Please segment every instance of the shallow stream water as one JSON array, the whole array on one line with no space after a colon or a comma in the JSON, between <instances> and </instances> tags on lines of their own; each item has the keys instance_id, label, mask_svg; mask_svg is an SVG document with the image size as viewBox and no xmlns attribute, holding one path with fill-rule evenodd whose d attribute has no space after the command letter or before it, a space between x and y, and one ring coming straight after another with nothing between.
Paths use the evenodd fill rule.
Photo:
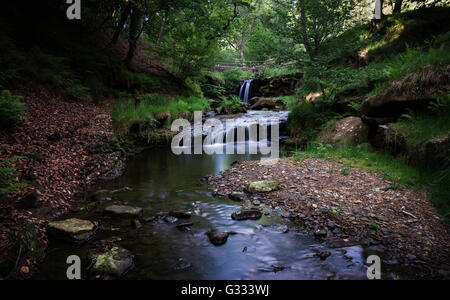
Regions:
<instances>
[{"instance_id":1,"label":"shallow stream water","mask_svg":"<svg viewBox=\"0 0 450 300\"><path fill-rule=\"evenodd\" d=\"M65 217L76 217L99 222L104 229L97 232L93 240L83 245L73 245L51 241L49 252L35 279L66 279L67 257L73 254L83 258L96 241L114 238L118 239L118 245L132 252L135 257L135 268L125 275L124 279L278 279L367 279L366 254L360 245L330 249L312 236L305 233L302 228L282 217L283 211L271 208L271 213L258 221L233 221L230 215L241 208L240 204L224 198L213 198L210 187L198 184L200 179L208 175L217 175L226 170L235 162L260 159L260 155L173 155L169 148L147 150L129 160L124 176L96 188L100 189L115 190L128 186L133 190L116 194L113 200L103 204L92 211L82 211ZM144 208L146 216L154 216L161 212L178 211L193 212L190 221L195 225L183 232L173 224L162 221L154 223L143 223L143 227L139 229L133 227L130 220L126 221L105 218L102 213L102 207L113 204L129 205ZM225 245L217 247L211 244L205 234L210 229L226 232L237 232L231 235ZM321 260L318 254L329 251L332 255L325 260ZM247 123L246 119L241 117L240 123ZM391 273L387 278L396 278ZM287 225L289 232L284 233ZM87 272L82 278L88 278Z\"/></svg>"}]
</instances>

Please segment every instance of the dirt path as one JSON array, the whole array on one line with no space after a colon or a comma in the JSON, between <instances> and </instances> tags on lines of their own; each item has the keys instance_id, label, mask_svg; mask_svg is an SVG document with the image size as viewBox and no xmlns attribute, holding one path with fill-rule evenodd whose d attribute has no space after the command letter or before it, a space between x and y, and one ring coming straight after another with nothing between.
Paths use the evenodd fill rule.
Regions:
<instances>
[{"instance_id":1,"label":"dirt path","mask_svg":"<svg viewBox=\"0 0 450 300\"><path fill-rule=\"evenodd\" d=\"M262 180L275 180L280 186L279 190L271 193L247 195L251 201L258 201L275 207L279 207L289 212L286 216L305 225L308 230L317 235L326 235L325 240L329 243L358 241L373 251L379 253L392 264L399 264L415 272L420 276L449 277L450 263L448 250L450 243L447 228L439 222L440 218L424 192L394 189L392 183L382 179L379 175L359 169L348 170L338 163L315 159L309 159L302 162L290 158L279 160L278 164L271 166L264 165L259 161L238 164L218 177L209 179L217 194L225 196L231 193L244 191L247 183Z\"/></svg>"}]
</instances>

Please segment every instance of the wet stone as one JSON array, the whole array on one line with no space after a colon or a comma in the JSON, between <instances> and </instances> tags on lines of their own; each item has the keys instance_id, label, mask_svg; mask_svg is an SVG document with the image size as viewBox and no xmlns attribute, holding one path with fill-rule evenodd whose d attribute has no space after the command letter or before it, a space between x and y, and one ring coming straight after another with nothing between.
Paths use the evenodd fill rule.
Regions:
<instances>
[{"instance_id":1,"label":"wet stone","mask_svg":"<svg viewBox=\"0 0 450 300\"><path fill-rule=\"evenodd\" d=\"M258 220L262 217L262 213L258 210L240 210L232 214L232 219L235 220L241 221L242 220Z\"/></svg>"},{"instance_id":2,"label":"wet stone","mask_svg":"<svg viewBox=\"0 0 450 300\"><path fill-rule=\"evenodd\" d=\"M170 216L166 216L165 218L164 216L164 221L168 223L174 224L174 223L178 222L179 219L175 217Z\"/></svg>"},{"instance_id":3,"label":"wet stone","mask_svg":"<svg viewBox=\"0 0 450 300\"><path fill-rule=\"evenodd\" d=\"M213 245L218 246L224 245L227 241L231 233L229 232L219 232L217 231L211 230L206 233L206 234Z\"/></svg>"},{"instance_id":4,"label":"wet stone","mask_svg":"<svg viewBox=\"0 0 450 300\"><path fill-rule=\"evenodd\" d=\"M275 191L279 189L278 184L274 181L256 181L258 182L254 182L247 184L246 189L248 192L253 193L259 193L270 192Z\"/></svg>"},{"instance_id":5,"label":"wet stone","mask_svg":"<svg viewBox=\"0 0 450 300\"><path fill-rule=\"evenodd\" d=\"M141 208L128 206L112 205L107 207L106 207L104 212L109 215L116 217L126 218L141 217L143 213L143 209Z\"/></svg>"},{"instance_id":6,"label":"wet stone","mask_svg":"<svg viewBox=\"0 0 450 300\"><path fill-rule=\"evenodd\" d=\"M246 198L246 197L245 193L241 192L234 192L229 195L229 197L230 199L237 202L244 202Z\"/></svg>"},{"instance_id":7,"label":"wet stone","mask_svg":"<svg viewBox=\"0 0 450 300\"><path fill-rule=\"evenodd\" d=\"M322 230L318 230L314 232L314 236L318 238L325 238L328 234L327 230L321 229Z\"/></svg>"},{"instance_id":8,"label":"wet stone","mask_svg":"<svg viewBox=\"0 0 450 300\"><path fill-rule=\"evenodd\" d=\"M57 238L67 240L72 242L81 243L88 241L95 233L96 226L90 221L73 218L65 220L61 221L51 222L48 225L48 230L49 234Z\"/></svg>"},{"instance_id":9,"label":"wet stone","mask_svg":"<svg viewBox=\"0 0 450 300\"><path fill-rule=\"evenodd\" d=\"M281 225L283 226L279 226L277 229L277 231L278 231L285 234L289 232L289 227L286 225Z\"/></svg>"},{"instance_id":10,"label":"wet stone","mask_svg":"<svg viewBox=\"0 0 450 300\"><path fill-rule=\"evenodd\" d=\"M324 261L325 260L329 257L331 256L331 252L327 251L323 251L321 252L317 255L321 258L320 259Z\"/></svg>"},{"instance_id":11,"label":"wet stone","mask_svg":"<svg viewBox=\"0 0 450 300\"><path fill-rule=\"evenodd\" d=\"M118 247L114 247L108 251L104 253L100 254L94 256L95 262L91 270L91 272L97 275L108 275L116 277L121 277L134 267L134 256L128 250Z\"/></svg>"},{"instance_id":12,"label":"wet stone","mask_svg":"<svg viewBox=\"0 0 450 300\"><path fill-rule=\"evenodd\" d=\"M177 271L181 271L189 269L192 265L191 263L187 261L183 258L180 258L174 266L173 269Z\"/></svg>"}]
</instances>

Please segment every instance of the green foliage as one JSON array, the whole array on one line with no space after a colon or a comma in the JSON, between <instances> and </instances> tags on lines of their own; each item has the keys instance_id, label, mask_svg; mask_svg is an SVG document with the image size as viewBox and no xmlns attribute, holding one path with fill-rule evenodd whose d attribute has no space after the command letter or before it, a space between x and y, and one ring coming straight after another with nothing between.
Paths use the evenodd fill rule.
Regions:
<instances>
[{"instance_id":1,"label":"green foliage","mask_svg":"<svg viewBox=\"0 0 450 300\"><path fill-rule=\"evenodd\" d=\"M302 71L298 68L293 67L295 66L287 66L283 67L269 67L265 68L257 74L258 77L263 78L270 78L282 75L286 75L295 74L300 72Z\"/></svg>"},{"instance_id":2,"label":"green foliage","mask_svg":"<svg viewBox=\"0 0 450 300\"><path fill-rule=\"evenodd\" d=\"M128 134L131 126L138 123L141 128L151 129L155 129L164 125L170 125L172 121L180 117L188 119L191 119L195 111L204 111L210 108L207 100L193 96L187 97L179 97L172 99L168 99L161 95L149 95L137 100L129 97L128 95L122 95L126 97L119 100L114 105L112 114L113 126L118 134ZM165 124L160 124L158 119L165 120Z\"/></svg>"},{"instance_id":3,"label":"green foliage","mask_svg":"<svg viewBox=\"0 0 450 300\"><path fill-rule=\"evenodd\" d=\"M216 110L222 114L235 114L244 112L242 100L238 97L237 96L233 96L228 99L223 97L222 101Z\"/></svg>"},{"instance_id":4,"label":"green foliage","mask_svg":"<svg viewBox=\"0 0 450 300\"><path fill-rule=\"evenodd\" d=\"M45 255L45 251L46 247L40 234L37 229L37 225L24 221L20 221L16 228L15 235L9 240L16 241L18 249L18 253L17 261L24 258L29 259L35 262L41 262Z\"/></svg>"},{"instance_id":5,"label":"green foliage","mask_svg":"<svg viewBox=\"0 0 450 300\"><path fill-rule=\"evenodd\" d=\"M223 72L224 79L225 83L225 88L228 89L232 89L237 87L244 80L252 78L255 75L251 72L241 70L243 69L236 68L235 69L227 70Z\"/></svg>"},{"instance_id":6,"label":"green foliage","mask_svg":"<svg viewBox=\"0 0 450 300\"><path fill-rule=\"evenodd\" d=\"M119 84L122 84L124 88L130 91L149 92L157 91L162 88L164 84L163 79L156 77L151 77L143 73L135 72L128 69L122 65L118 65L117 67Z\"/></svg>"},{"instance_id":7,"label":"green foliage","mask_svg":"<svg viewBox=\"0 0 450 300\"><path fill-rule=\"evenodd\" d=\"M26 187L26 184L18 183L14 183L17 175L16 169L10 166L17 161L22 157L13 157L1 162L0 163L0 196L7 194L19 189Z\"/></svg>"},{"instance_id":8,"label":"green foliage","mask_svg":"<svg viewBox=\"0 0 450 300\"><path fill-rule=\"evenodd\" d=\"M30 62L25 67L25 74L40 82L51 84L58 87L67 87L73 85L77 81L73 73L68 64L68 58L56 56L46 53L36 46L30 51Z\"/></svg>"},{"instance_id":9,"label":"green foliage","mask_svg":"<svg viewBox=\"0 0 450 300\"><path fill-rule=\"evenodd\" d=\"M288 129L291 135L301 139L302 144L306 144L310 142L316 138L321 129L332 119L337 116L329 111L320 109L322 108L313 102L303 101L295 105L294 105L289 115L288 122Z\"/></svg>"},{"instance_id":10,"label":"green foliage","mask_svg":"<svg viewBox=\"0 0 450 300\"><path fill-rule=\"evenodd\" d=\"M3 49L0 53L0 84L7 83L11 82L19 77L22 69L24 58L17 50L15 45L11 40L9 36L7 36L3 30L7 27L8 26L4 24L0 24L0 28L2 28L2 31L0 33L0 49Z\"/></svg>"},{"instance_id":11,"label":"green foliage","mask_svg":"<svg viewBox=\"0 0 450 300\"><path fill-rule=\"evenodd\" d=\"M81 99L89 97L90 89L84 86L77 84L75 85L73 85L66 88L66 92L69 97L76 99Z\"/></svg>"},{"instance_id":12,"label":"green foliage","mask_svg":"<svg viewBox=\"0 0 450 300\"><path fill-rule=\"evenodd\" d=\"M426 141L435 138L442 138L450 135L450 93L447 92L439 97L436 102L432 102L429 107L429 112L425 112L417 113L411 112L402 116L398 122L393 125L396 130L406 134L408 144L413 147L419 146Z\"/></svg>"},{"instance_id":13,"label":"green foliage","mask_svg":"<svg viewBox=\"0 0 450 300\"><path fill-rule=\"evenodd\" d=\"M223 97L225 92L225 88L224 87L208 84L202 84L201 87L202 91L205 96L206 97L212 99L219 99Z\"/></svg>"},{"instance_id":14,"label":"green foliage","mask_svg":"<svg viewBox=\"0 0 450 300\"><path fill-rule=\"evenodd\" d=\"M185 79L185 85L187 86L191 93L193 95L200 98L203 98L203 92L201 87L200 84L191 78L189 78L189 77Z\"/></svg>"},{"instance_id":15,"label":"green foliage","mask_svg":"<svg viewBox=\"0 0 450 300\"><path fill-rule=\"evenodd\" d=\"M360 102L352 102L347 105L352 109L355 114L360 115L362 114L362 103Z\"/></svg>"},{"instance_id":16,"label":"green foliage","mask_svg":"<svg viewBox=\"0 0 450 300\"><path fill-rule=\"evenodd\" d=\"M23 97L18 96L14 96L7 90L3 90L0 95L0 128L8 128L12 127L22 120L24 117L27 109L26 104L19 100Z\"/></svg>"}]
</instances>

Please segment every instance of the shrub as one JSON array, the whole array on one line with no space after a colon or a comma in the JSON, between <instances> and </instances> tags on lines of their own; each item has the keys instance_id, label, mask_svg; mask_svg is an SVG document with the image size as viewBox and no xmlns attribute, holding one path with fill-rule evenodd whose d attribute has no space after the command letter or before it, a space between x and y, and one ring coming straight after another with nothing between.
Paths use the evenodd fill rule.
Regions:
<instances>
[{"instance_id":1,"label":"shrub","mask_svg":"<svg viewBox=\"0 0 450 300\"><path fill-rule=\"evenodd\" d=\"M218 107L217 110L220 114L232 114L241 113L245 111L242 101L239 97L235 96L230 97L232 98L226 99L228 98L223 98L222 101Z\"/></svg>"},{"instance_id":2,"label":"shrub","mask_svg":"<svg viewBox=\"0 0 450 300\"><path fill-rule=\"evenodd\" d=\"M89 95L90 89L82 85L76 84L74 85L72 85L66 88L66 92L69 97L76 99L80 99L87 98Z\"/></svg>"},{"instance_id":3,"label":"shrub","mask_svg":"<svg viewBox=\"0 0 450 300\"><path fill-rule=\"evenodd\" d=\"M201 87L203 93L205 97L213 99L219 99L223 96L225 92L225 88L219 86L208 84L202 84Z\"/></svg>"},{"instance_id":4,"label":"shrub","mask_svg":"<svg viewBox=\"0 0 450 300\"><path fill-rule=\"evenodd\" d=\"M114 129L120 134L127 134L131 126L137 122L147 129L154 129L159 126L168 125L174 120L181 117L191 119L194 111L204 111L209 108L209 104L207 100L195 96L185 97L179 97L172 99L168 99L161 95L148 95L141 99L134 99L127 94L123 94L121 99L114 105L112 116ZM160 124L160 120L164 120L165 124Z\"/></svg>"},{"instance_id":5,"label":"shrub","mask_svg":"<svg viewBox=\"0 0 450 300\"><path fill-rule=\"evenodd\" d=\"M14 183L14 180L17 174L15 168L11 167L12 164L18 160L22 158L20 157L13 157L11 158L6 160L2 162L0 162L0 196L10 193L18 189L22 188L26 186L26 184L16 183Z\"/></svg>"},{"instance_id":6,"label":"shrub","mask_svg":"<svg viewBox=\"0 0 450 300\"><path fill-rule=\"evenodd\" d=\"M19 96L14 96L7 90L3 90L0 95L0 128L11 128L23 119L26 112L26 104L20 101L21 97Z\"/></svg>"},{"instance_id":7,"label":"shrub","mask_svg":"<svg viewBox=\"0 0 450 300\"><path fill-rule=\"evenodd\" d=\"M313 102L309 102L303 101L293 107L288 119L288 128L291 134L291 135L299 137L300 135L305 141L310 141L318 134L318 129L328 121L329 117L327 113L319 113L318 109Z\"/></svg>"},{"instance_id":8,"label":"shrub","mask_svg":"<svg viewBox=\"0 0 450 300\"><path fill-rule=\"evenodd\" d=\"M240 69L234 69L223 72L223 74L225 82L225 88L228 89L232 89L239 85L242 81L254 77L254 75L252 72L244 71Z\"/></svg>"}]
</instances>

